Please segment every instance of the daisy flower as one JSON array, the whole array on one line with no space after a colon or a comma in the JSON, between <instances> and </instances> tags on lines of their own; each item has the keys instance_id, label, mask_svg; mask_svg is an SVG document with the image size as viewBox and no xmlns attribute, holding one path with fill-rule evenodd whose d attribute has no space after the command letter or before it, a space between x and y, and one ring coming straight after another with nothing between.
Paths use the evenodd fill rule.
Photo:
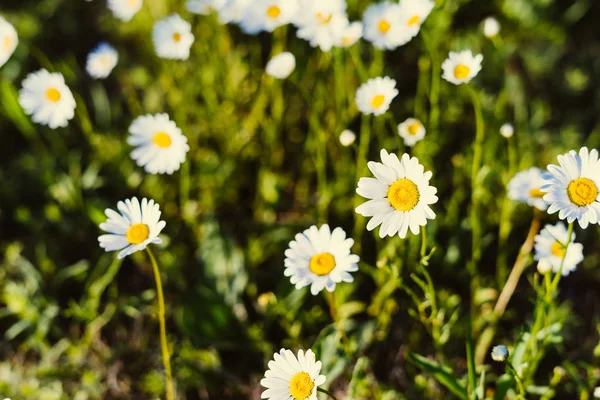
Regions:
<instances>
[{"instance_id":1,"label":"daisy flower","mask_svg":"<svg viewBox=\"0 0 600 400\"><path fill-rule=\"evenodd\" d=\"M4 65L8 60L16 49L18 42L18 37L17 33L12 24L11 24L0 16L0 67Z\"/></svg>"},{"instance_id":2,"label":"daisy flower","mask_svg":"<svg viewBox=\"0 0 600 400\"><path fill-rule=\"evenodd\" d=\"M534 239L535 256L534 259L544 264L549 264L554 272L557 273L564 257L564 262L561 275L565 276L576 269L577 264L583 261L583 246L579 243L574 243L575 233L572 233L571 242L565 249L565 245L569 239L568 230L561 221L555 225L546 225Z\"/></svg>"},{"instance_id":3,"label":"daisy flower","mask_svg":"<svg viewBox=\"0 0 600 400\"><path fill-rule=\"evenodd\" d=\"M141 9L143 2L142 0L107 0L107 6L112 12L115 17L125 22L129 21L137 12Z\"/></svg>"},{"instance_id":4,"label":"daisy flower","mask_svg":"<svg viewBox=\"0 0 600 400\"><path fill-rule=\"evenodd\" d=\"M507 186L509 199L519 201L525 203L538 209L544 212L548 207L548 203L543 199L545 193L540 189L544 183L544 171L534 167L516 174L509 182Z\"/></svg>"},{"instance_id":5,"label":"daisy flower","mask_svg":"<svg viewBox=\"0 0 600 400\"><path fill-rule=\"evenodd\" d=\"M272 76L278 79L285 79L294 71L296 64L295 58L293 54L289 52L284 52L279 54L278 54L268 61L265 71L268 75Z\"/></svg>"},{"instance_id":6,"label":"daisy flower","mask_svg":"<svg viewBox=\"0 0 600 400\"><path fill-rule=\"evenodd\" d=\"M346 16L346 5L345 0L331 0L327 1L317 0L299 0L299 9L303 11L296 14L295 23L297 27L297 37L308 41L312 47L318 47L323 51L329 51L336 44L340 42L343 34L348 24L348 20Z\"/></svg>"},{"instance_id":7,"label":"daisy flower","mask_svg":"<svg viewBox=\"0 0 600 400\"><path fill-rule=\"evenodd\" d=\"M127 143L135 147L131 154L131 158L136 161L138 166L145 168L146 172L153 174L171 174L179 169L181 164L185 161L185 156L189 149L187 139L173 121L170 120L167 114L160 114L152 115L148 114L135 119L129 128L130 135L127 139Z\"/></svg>"},{"instance_id":8,"label":"daisy flower","mask_svg":"<svg viewBox=\"0 0 600 400\"><path fill-rule=\"evenodd\" d=\"M70 90L66 85L62 73L51 73L44 69L38 71L29 74L22 83L22 88L19 93L19 102L25 113L32 116L32 120L39 124L46 125L53 129L60 127L66 127L68 123L74 116L74 111L76 107L75 100Z\"/></svg>"},{"instance_id":9,"label":"daisy flower","mask_svg":"<svg viewBox=\"0 0 600 400\"><path fill-rule=\"evenodd\" d=\"M559 218L571 223L577 220L580 226L585 229L589 223L596 224L600 222L600 162L598 152L595 148L588 152L588 147L582 147L578 154L573 150L566 154L558 156L559 165L548 165L549 174L545 176L545 180L541 190L546 193L543 199L550 204L548 214L559 212Z\"/></svg>"},{"instance_id":10,"label":"daisy flower","mask_svg":"<svg viewBox=\"0 0 600 400\"><path fill-rule=\"evenodd\" d=\"M376 116L380 115L386 112L389 108L391 101L398 95L398 91L395 86L396 85L396 81L388 77L378 77L369 80L358 88L356 94L356 104L358 108L362 113L367 115L372 114Z\"/></svg>"},{"instance_id":11,"label":"daisy flower","mask_svg":"<svg viewBox=\"0 0 600 400\"><path fill-rule=\"evenodd\" d=\"M158 236L166 224L164 221L159 221L161 214L158 204L151 199L143 198L141 204L136 197L123 201L117 202L118 213L112 209L106 208L105 213L108 218L107 221L99 225L100 229L108 233L98 237L100 247L108 251L122 250L118 253L118 258L121 259L135 252L145 249L148 244L159 244L163 242Z\"/></svg>"},{"instance_id":12,"label":"daisy flower","mask_svg":"<svg viewBox=\"0 0 600 400\"><path fill-rule=\"evenodd\" d=\"M207 15L213 12L218 12L225 4L226 0L188 0L186 3L186 8L189 12L202 15Z\"/></svg>"},{"instance_id":13,"label":"daisy flower","mask_svg":"<svg viewBox=\"0 0 600 400\"><path fill-rule=\"evenodd\" d=\"M344 282L353 282L353 278L350 273L358 270L359 257L351 253L351 248L354 243L354 239L346 238L346 234L342 228L335 228L332 233L329 226L325 223L320 229L315 226L311 226L302 233L298 233L285 252L286 258L284 262L285 268L284 275L290 277L291 282L298 289L311 285L311 294L316 295L325 288L328 292L333 292L337 283Z\"/></svg>"},{"instance_id":14,"label":"daisy flower","mask_svg":"<svg viewBox=\"0 0 600 400\"><path fill-rule=\"evenodd\" d=\"M244 32L250 34L255 34L261 31L266 31L271 32L280 26L290 23L298 10L298 0L254 0L248 8L246 13L241 21L241 27Z\"/></svg>"},{"instance_id":15,"label":"daisy flower","mask_svg":"<svg viewBox=\"0 0 600 400\"><path fill-rule=\"evenodd\" d=\"M375 48L392 50L408 42L412 38L409 31L406 26L406 21L403 21L403 15L399 4L387 2L370 5L366 10L363 16L364 28L364 35L365 39L371 42Z\"/></svg>"},{"instance_id":16,"label":"daisy flower","mask_svg":"<svg viewBox=\"0 0 600 400\"><path fill-rule=\"evenodd\" d=\"M424 138L426 132L425 128L422 123L418 120L414 118L409 118L402 123L398 125L398 133L404 140L404 144L407 146L413 146L419 141Z\"/></svg>"},{"instance_id":17,"label":"daisy flower","mask_svg":"<svg viewBox=\"0 0 600 400\"><path fill-rule=\"evenodd\" d=\"M427 219L435 219L435 214L429 206L437 202L437 189L429 184L432 173L426 172L416 157L411 157L407 154L403 154L400 160L395 154L390 154L385 150L381 150L381 157L382 163L370 161L368 167L376 178L361 178L358 183L357 194L370 200L355 208L357 213L366 217L372 217L367 225L367 230L371 231L380 225L379 234L380 238L397 234L401 238L405 238L409 229L415 235L419 233L419 227L427 225Z\"/></svg>"},{"instance_id":18,"label":"daisy flower","mask_svg":"<svg viewBox=\"0 0 600 400\"><path fill-rule=\"evenodd\" d=\"M88 54L86 65L86 70L90 76L96 79L106 78L111 72L118 62L118 53L114 48L107 43L100 43L97 47Z\"/></svg>"},{"instance_id":19,"label":"daisy flower","mask_svg":"<svg viewBox=\"0 0 600 400\"><path fill-rule=\"evenodd\" d=\"M495 37L499 33L500 29L500 24L496 19L492 17L489 17L484 20L483 27L484 36L488 37L489 38Z\"/></svg>"},{"instance_id":20,"label":"daisy flower","mask_svg":"<svg viewBox=\"0 0 600 400\"><path fill-rule=\"evenodd\" d=\"M467 83L478 74L481 69L481 64L484 57L480 54L474 56L470 50L465 50L458 53L454 52L450 52L448 58L442 63L443 74L443 78L449 82L458 85L463 83Z\"/></svg>"},{"instance_id":21,"label":"daisy flower","mask_svg":"<svg viewBox=\"0 0 600 400\"><path fill-rule=\"evenodd\" d=\"M224 24L233 23L240 23L244 17L248 9L251 0L227 0L223 7L220 8L219 13L219 18L220 22Z\"/></svg>"},{"instance_id":22,"label":"daisy flower","mask_svg":"<svg viewBox=\"0 0 600 400\"><path fill-rule=\"evenodd\" d=\"M279 353L275 353L272 360L268 362L269 370L265 371L265 376L261 381L261 385L267 389L261 395L261 399L280 400L317 400L317 387L326 382L326 377L320 374L322 366L321 361L317 361L314 353L310 350L307 351L299 350L297 358L291 350L287 350L282 348Z\"/></svg>"},{"instance_id":23,"label":"daisy flower","mask_svg":"<svg viewBox=\"0 0 600 400\"><path fill-rule=\"evenodd\" d=\"M179 59L184 60L188 59L191 45L194 41L194 36L191 32L191 25L177 14L175 13L161 20L157 21L154 25L152 33L152 37L157 55L162 58L169 59Z\"/></svg>"},{"instance_id":24,"label":"daisy flower","mask_svg":"<svg viewBox=\"0 0 600 400\"><path fill-rule=\"evenodd\" d=\"M403 22L408 34L411 39L417 35L421 26L435 6L434 2L430 0L403 0L400 4L401 21Z\"/></svg>"},{"instance_id":25,"label":"daisy flower","mask_svg":"<svg viewBox=\"0 0 600 400\"><path fill-rule=\"evenodd\" d=\"M341 40L338 46L343 47L350 47L356 43L363 35L363 26L362 22L353 22L347 25L343 31L341 36Z\"/></svg>"}]
</instances>

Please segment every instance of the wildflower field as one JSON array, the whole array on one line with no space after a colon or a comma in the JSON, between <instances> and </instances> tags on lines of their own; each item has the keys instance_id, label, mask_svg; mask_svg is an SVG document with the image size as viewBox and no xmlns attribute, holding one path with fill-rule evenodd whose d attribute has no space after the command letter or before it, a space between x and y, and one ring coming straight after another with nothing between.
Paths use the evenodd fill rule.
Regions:
<instances>
[{"instance_id":1,"label":"wildflower field","mask_svg":"<svg viewBox=\"0 0 600 400\"><path fill-rule=\"evenodd\" d=\"M166 399L379 400L424 399L600 399L600 70L600 2L590 0L0 0L0 400Z\"/></svg>"}]
</instances>

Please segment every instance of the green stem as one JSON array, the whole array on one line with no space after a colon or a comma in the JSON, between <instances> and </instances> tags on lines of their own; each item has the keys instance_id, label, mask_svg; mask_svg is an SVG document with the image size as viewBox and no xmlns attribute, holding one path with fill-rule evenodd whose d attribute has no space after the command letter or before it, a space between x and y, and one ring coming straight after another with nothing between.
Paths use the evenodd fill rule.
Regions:
<instances>
[{"instance_id":1,"label":"green stem","mask_svg":"<svg viewBox=\"0 0 600 400\"><path fill-rule=\"evenodd\" d=\"M335 297L334 292L329 292L329 298L330 314L334 323L334 324L340 333L342 337L344 344L345 350L350 357L349 350L349 340L345 331L342 325L338 319L336 310L335 305Z\"/></svg>"},{"instance_id":2,"label":"green stem","mask_svg":"<svg viewBox=\"0 0 600 400\"><path fill-rule=\"evenodd\" d=\"M511 372L515 379L516 380L519 393L519 397L517 397L521 400L523 400L527 397L525 397L526 393L524 385L522 380L516 370L511 363L507 361L506 364L508 368Z\"/></svg>"},{"instance_id":3,"label":"green stem","mask_svg":"<svg viewBox=\"0 0 600 400\"><path fill-rule=\"evenodd\" d=\"M158 314L160 329L160 338L163 364L165 369L166 381L166 400L175 400L174 394L172 374L171 372L170 357L167 340L165 316L165 305L159 268L155 258L149 246L146 250L152 265L157 289L158 302L159 310Z\"/></svg>"},{"instance_id":4,"label":"green stem","mask_svg":"<svg viewBox=\"0 0 600 400\"><path fill-rule=\"evenodd\" d=\"M333 394L326 390L319 387L318 386L317 391L325 394L329 397L334 400L337 400L335 396Z\"/></svg>"},{"instance_id":5,"label":"green stem","mask_svg":"<svg viewBox=\"0 0 600 400\"><path fill-rule=\"evenodd\" d=\"M468 320L467 332L466 337L466 350L468 373L468 391L472 399L477 399L476 388L477 388L476 377L476 369L475 364L473 346L472 329L472 317L473 316L469 315Z\"/></svg>"},{"instance_id":6,"label":"green stem","mask_svg":"<svg viewBox=\"0 0 600 400\"><path fill-rule=\"evenodd\" d=\"M568 235L567 242L563 246L564 253L561 261L559 269L556 274L552 281L551 285L547 293L547 299L549 305L552 300L554 293L559 283L562 276L562 272L564 265L566 257L567 250L572 241L573 232L574 228L574 222L570 222L568 226Z\"/></svg>"},{"instance_id":7,"label":"green stem","mask_svg":"<svg viewBox=\"0 0 600 400\"><path fill-rule=\"evenodd\" d=\"M189 199L190 185L190 160L182 164L180 175L180 213L183 214L186 205Z\"/></svg>"},{"instance_id":8,"label":"green stem","mask_svg":"<svg viewBox=\"0 0 600 400\"><path fill-rule=\"evenodd\" d=\"M359 147L355 164L356 166L356 173L355 184L356 186L362 175L366 165L370 141L371 141L371 135L370 116L366 115L362 115L361 120L361 127L359 141ZM352 237L356 239L356 243L360 248L360 242L358 234L360 226L365 218L356 213L355 214L355 222ZM356 194L355 197L355 208L359 205L361 200L360 196Z\"/></svg>"}]
</instances>

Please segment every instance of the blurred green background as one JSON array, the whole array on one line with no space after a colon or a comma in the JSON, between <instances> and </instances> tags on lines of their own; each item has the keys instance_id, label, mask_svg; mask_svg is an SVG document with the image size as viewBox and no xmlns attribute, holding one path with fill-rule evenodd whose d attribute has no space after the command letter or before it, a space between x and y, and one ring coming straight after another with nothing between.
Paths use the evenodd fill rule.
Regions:
<instances>
[{"instance_id":1,"label":"blurred green background","mask_svg":"<svg viewBox=\"0 0 600 400\"><path fill-rule=\"evenodd\" d=\"M483 253L476 304L475 331L481 331L528 230L532 209L506 200L505 184L517 170L554 163L557 155L582 146L600 148L600 3L592 0L440 0L415 39L395 51L381 52L363 40L351 48L324 53L296 37L292 25L255 36L244 35L237 26L221 26L216 16L189 15L181 0L148 1L128 24L114 19L103 0L1 0L0 14L16 27L21 43L0 72L0 394L13 399L154 399L164 393L152 270L143 253L120 261L97 246L98 224L105 220L103 210L130 196L155 198L163 211L165 243L156 249L163 275L173 367L180 399L259 399L266 363L279 348L313 348L322 362L328 388L341 399L435 399L456 398L431 371L408 358L414 352L449 367L462 383L466 368L464 340L469 308L466 263L472 251L468 214L474 118L467 90L441 80L440 66L449 51L469 48L484 55L483 70L471 85L480 91L486 125L480 199ZM365 221L354 213L357 176L368 176L366 160L378 160L380 148L404 153L394 125L413 115L422 120L429 133L411 152L434 174L431 183L438 188L437 218L428 225L430 247L437 247L429 265L439 310L432 317L430 300L410 276L417 272L420 237L380 239L365 229ZM600 377L598 361L600 229L593 225L586 230L576 229L577 241L584 244L585 262L560 284L560 304L552 315L552 332L525 353L527 383L532 389L531 398L587 399ZM340 284L336 290L340 317L349 332L354 358L337 348L339 338L329 316L326 296L295 290L283 273L284 251L297 232L322 222L343 227L357 241L353 250L362 257L354 284ZM147 174L128 157L131 149L125 142L128 126L139 114L167 112L188 138L191 149L181 170L171 176ZM76 115L67 128L52 130L32 123L18 105L18 91L26 74L42 68L62 72L77 101ZM153 22L175 11L192 24L195 41L188 61L167 61L156 57L150 39ZM530 327L536 295L534 264L525 272L494 341L512 347ZM392 76L400 92L386 116L362 119L353 102L355 90L367 77ZM119 64L107 80L93 81L84 70L86 55L101 41L108 41L119 51ZM289 79L277 82L263 73L268 57L285 49L295 54L298 66ZM502 398L499 381L504 369L485 358L484 391L489 398ZM504 121L515 124L515 163L508 164L508 141L497 133ZM491 40L483 36L481 23L492 15L502 24L501 33ZM372 0L348 0L348 15L357 21ZM346 127L357 132L358 142L346 149L337 138ZM368 134L371 140L361 149L358 143Z\"/></svg>"}]
</instances>

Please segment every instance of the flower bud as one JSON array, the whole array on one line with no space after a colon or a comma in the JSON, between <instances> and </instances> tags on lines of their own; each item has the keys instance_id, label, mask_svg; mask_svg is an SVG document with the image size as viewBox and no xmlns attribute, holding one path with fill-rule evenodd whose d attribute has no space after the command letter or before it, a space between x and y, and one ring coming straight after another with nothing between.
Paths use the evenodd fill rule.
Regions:
<instances>
[{"instance_id":1,"label":"flower bud","mask_svg":"<svg viewBox=\"0 0 600 400\"><path fill-rule=\"evenodd\" d=\"M509 355L509 352L506 346L502 345L498 345L498 346L493 347L491 354L493 360L499 362L503 362L507 360Z\"/></svg>"}]
</instances>

